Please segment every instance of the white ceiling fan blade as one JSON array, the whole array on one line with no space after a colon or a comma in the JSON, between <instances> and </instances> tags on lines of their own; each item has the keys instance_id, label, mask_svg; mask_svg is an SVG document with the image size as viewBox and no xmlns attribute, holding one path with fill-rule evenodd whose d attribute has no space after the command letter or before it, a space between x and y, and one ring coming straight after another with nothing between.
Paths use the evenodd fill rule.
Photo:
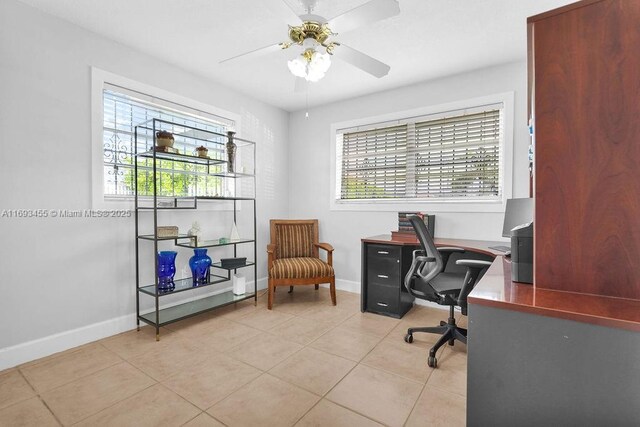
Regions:
<instances>
[{"instance_id":1,"label":"white ceiling fan blade","mask_svg":"<svg viewBox=\"0 0 640 427\"><path fill-rule=\"evenodd\" d=\"M373 22L391 17L400 13L400 8L397 0L372 0L364 4L329 20L328 25L331 30L336 33L343 33L357 28Z\"/></svg>"},{"instance_id":2,"label":"white ceiling fan blade","mask_svg":"<svg viewBox=\"0 0 640 427\"><path fill-rule=\"evenodd\" d=\"M219 62L220 64L238 60L245 60L255 58L271 53L278 51L283 50L280 43L276 43L238 55L228 58Z\"/></svg>"},{"instance_id":3,"label":"white ceiling fan blade","mask_svg":"<svg viewBox=\"0 0 640 427\"><path fill-rule=\"evenodd\" d=\"M388 74L390 66L367 55L357 50L343 44L341 44L334 49L334 56L357 67L366 72L376 77L381 78Z\"/></svg>"},{"instance_id":4,"label":"white ceiling fan blade","mask_svg":"<svg viewBox=\"0 0 640 427\"><path fill-rule=\"evenodd\" d=\"M285 0L271 0L269 3L269 9L272 9L275 15L279 17L286 23L292 26L298 26L302 21L298 15Z\"/></svg>"}]
</instances>

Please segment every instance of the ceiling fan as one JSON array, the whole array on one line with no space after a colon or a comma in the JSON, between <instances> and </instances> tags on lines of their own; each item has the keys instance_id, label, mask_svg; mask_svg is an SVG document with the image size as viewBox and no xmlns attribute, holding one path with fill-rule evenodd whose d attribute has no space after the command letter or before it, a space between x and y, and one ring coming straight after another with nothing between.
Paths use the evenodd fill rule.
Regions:
<instances>
[{"instance_id":1,"label":"ceiling fan","mask_svg":"<svg viewBox=\"0 0 640 427\"><path fill-rule=\"evenodd\" d=\"M296 76L312 82L320 80L325 74L331 63L330 57L334 56L376 77L381 78L388 74L390 66L368 55L334 40L337 35L377 21L397 15L400 11L398 0L372 0L331 19L313 14L319 0L298 0L307 12L298 16L285 0L273 0L273 5L279 8L278 12L284 17L289 25L289 41L276 43L223 60L221 63L254 57L299 46L303 48L302 53L292 60L288 61L289 70Z\"/></svg>"}]
</instances>

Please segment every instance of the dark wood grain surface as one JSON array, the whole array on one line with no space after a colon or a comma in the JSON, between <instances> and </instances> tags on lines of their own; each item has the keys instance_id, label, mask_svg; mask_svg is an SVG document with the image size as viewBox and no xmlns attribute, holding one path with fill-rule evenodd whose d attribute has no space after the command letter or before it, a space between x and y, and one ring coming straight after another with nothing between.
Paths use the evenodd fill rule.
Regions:
<instances>
[{"instance_id":1,"label":"dark wood grain surface","mask_svg":"<svg viewBox=\"0 0 640 427\"><path fill-rule=\"evenodd\" d=\"M579 7L570 7L560 13L540 15L534 22L534 79L536 153L535 166L535 227L534 236L535 254L534 281L538 289L543 288L640 300L640 1L630 0L587 1Z\"/></svg>"},{"instance_id":2,"label":"dark wood grain surface","mask_svg":"<svg viewBox=\"0 0 640 427\"><path fill-rule=\"evenodd\" d=\"M537 288L531 285L511 282L511 262L508 258L497 257L487 272L475 287L468 298L469 304L475 304L503 309L571 320L603 326L626 329L640 332L640 301L595 295Z\"/></svg>"}]
</instances>

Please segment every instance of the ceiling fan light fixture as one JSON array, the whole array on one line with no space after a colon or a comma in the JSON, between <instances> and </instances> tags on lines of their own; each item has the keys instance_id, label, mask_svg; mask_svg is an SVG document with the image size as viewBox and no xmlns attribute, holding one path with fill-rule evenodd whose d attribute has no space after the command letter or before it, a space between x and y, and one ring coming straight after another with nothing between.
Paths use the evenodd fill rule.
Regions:
<instances>
[{"instance_id":1,"label":"ceiling fan light fixture","mask_svg":"<svg viewBox=\"0 0 640 427\"><path fill-rule=\"evenodd\" d=\"M303 78L307 81L316 82L323 78L331 64L330 55L315 51L315 49L308 49L300 55L287 63L289 69L294 76Z\"/></svg>"},{"instance_id":2,"label":"ceiling fan light fixture","mask_svg":"<svg viewBox=\"0 0 640 427\"><path fill-rule=\"evenodd\" d=\"M298 77L305 78L307 73L307 61L301 56L299 56L294 59L287 62L288 67L290 71L294 76Z\"/></svg>"}]
</instances>

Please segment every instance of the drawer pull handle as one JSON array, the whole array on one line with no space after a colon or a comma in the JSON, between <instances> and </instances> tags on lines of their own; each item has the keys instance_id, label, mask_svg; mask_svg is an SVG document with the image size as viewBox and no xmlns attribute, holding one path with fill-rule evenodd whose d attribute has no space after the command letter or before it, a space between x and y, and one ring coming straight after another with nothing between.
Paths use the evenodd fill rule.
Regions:
<instances>
[{"instance_id":1,"label":"drawer pull handle","mask_svg":"<svg viewBox=\"0 0 640 427\"><path fill-rule=\"evenodd\" d=\"M378 278L386 279L390 278L386 275L378 275Z\"/></svg>"},{"instance_id":2,"label":"drawer pull handle","mask_svg":"<svg viewBox=\"0 0 640 427\"><path fill-rule=\"evenodd\" d=\"M381 302L377 302L377 305L384 307L388 307L388 304L386 303Z\"/></svg>"},{"instance_id":3,"label":"drawer pull handle","mask_svg":"<svg viewBox=\"0 0 640 427\"><path fill-rule=\"evenodd\" d=\"M390 253L387 251L378 251L377 253L380 254L387 255Z\"/></svg>"}]
</instances>

